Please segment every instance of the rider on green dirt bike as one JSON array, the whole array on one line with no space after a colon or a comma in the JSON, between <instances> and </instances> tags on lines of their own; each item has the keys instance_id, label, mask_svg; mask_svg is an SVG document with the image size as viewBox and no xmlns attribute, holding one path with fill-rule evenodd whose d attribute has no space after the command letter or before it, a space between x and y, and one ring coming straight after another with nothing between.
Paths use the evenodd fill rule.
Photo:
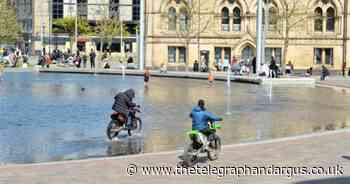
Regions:
<instances>
[{"instance_id":1,"label":"rider on green dirt bike","mask_svg":"<svg viewBox=\"0 0 350 184\"><path fill-rule=\"evenodd\" d=\"M222 121L222 118L219 117L210 112L207 111L205 107L205 101L201 99L201 100L198 101L198 106L197 106L193 108L191 114L190 112L190 116L192 119L192 130L197 130L203 134L209 139L212 132L210 128L208 123L211 123L217 121Z\"/></svg>"}]
</instances>

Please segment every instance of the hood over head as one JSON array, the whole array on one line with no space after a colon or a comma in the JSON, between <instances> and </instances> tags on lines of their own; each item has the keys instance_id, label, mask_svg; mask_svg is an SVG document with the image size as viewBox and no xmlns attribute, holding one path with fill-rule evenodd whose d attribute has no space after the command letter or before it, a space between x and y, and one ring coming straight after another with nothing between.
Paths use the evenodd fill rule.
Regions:
<instances>
[{"instance_id":1,"label":"hood over head","mask_svg":"<svg viewBox=\"0 0 350 184\"><path fill-rule=\"evenodd\" d=\"M123 93L127 96L129 97L127 98L133 99L135 97L135 93L133 89L129 89Z\"/></svg>"},{"instance_id":2,"label":"hood over head","mask_svg":"<svg viewBox=\"0 0 350 184\"><path fill-rule=\"evenodd\" d=\"M195 112L199 112L204 110L200 107L198 106L197 106L195 107L194 107L192 111Z\"/></svg>"}]
</instances>

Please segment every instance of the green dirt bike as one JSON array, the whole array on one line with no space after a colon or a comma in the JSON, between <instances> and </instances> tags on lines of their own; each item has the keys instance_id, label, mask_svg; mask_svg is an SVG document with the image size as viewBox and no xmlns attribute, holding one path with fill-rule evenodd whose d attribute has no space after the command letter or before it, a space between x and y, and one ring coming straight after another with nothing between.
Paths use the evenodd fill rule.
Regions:
<instances>
[{"instance_id":1,"label":"green dirt bike","mask_svg":"<svg viewBox=\"0 0 350 184\"><path fill-rule=\"evenodd\" d=\"M191 141L190 143L184 151L183 158L183 162L184 166L188 166L189 167L195 164L198 160L200 154L202 153L206 153L209 160L214 161L212 160L217 160L221 151L221 141L220 137L216 134L217 129L221 129L221 125L217 123L209 122L209 130L210 134L208 136L204 134L197 130L192 130L188 132L187 133Z\"/></svg>"}]
</instances>

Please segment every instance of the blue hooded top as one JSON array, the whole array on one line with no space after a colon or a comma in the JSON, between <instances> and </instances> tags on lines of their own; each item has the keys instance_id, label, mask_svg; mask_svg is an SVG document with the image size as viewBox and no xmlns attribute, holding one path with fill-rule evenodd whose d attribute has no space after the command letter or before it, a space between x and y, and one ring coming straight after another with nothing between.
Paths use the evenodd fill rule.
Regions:
<instances>
[{"instance_id":1,"label":"blue hooded top","mask_svg":"<svg viewBox=\"0 0 350 184\"><path fill-rule=\"evenodd\" d=\"M197 106L193 108L191 113L190 116L192 119L192 129L200 131L204 130L208 128L208 122L211 121L220 121L221 119L222 118L218 117L211 113L205 110L204 110L198 106Z\"/></svg>"}]
</instances>

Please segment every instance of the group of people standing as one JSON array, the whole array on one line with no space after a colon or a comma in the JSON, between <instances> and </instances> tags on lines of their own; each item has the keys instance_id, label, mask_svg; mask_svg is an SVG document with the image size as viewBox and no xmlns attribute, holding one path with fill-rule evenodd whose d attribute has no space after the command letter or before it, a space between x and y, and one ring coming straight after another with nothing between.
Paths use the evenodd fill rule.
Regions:
<instances>
[{"instance_id":1,"label":"group of people standing","mask_svg":"<svg viewBox=\"0 0 350 184\"><path fill-rule=\"evenodd\" d=\"M58 49L54 49L52 53L47 53L45 48L44 48L39 59L38 65L49 67L53 62L54 61L58 64L71 64L77 67L78 68L82 68L80 67L86 68L87 66L88 58L90 62L91 68L95 68L95 64L96 54L94 50L92 48L88 56L87 53L78 51L74 54L73 55L70 49L68 49L64 52L63 52Z\"/></svg>"},{"instance_id":2,"label":"group of people standing","mask_svg":"<svg viewBox=\"0 0 350 184\"><path fill-rule=\"evenodd\" d=\"M27 65L28 61L28 57L27 52L25 52L23 53L21 49L18 48L14 49L9 49L5 48L2 54L3 58L6 58L6 60L11 67L17 67L20 63L24 65Z\"/></svg>"},{"instance_id":3,"label":"group of people standing","mask_svg":"<svg viewBox=\"0 0 350 184\"><path fill-rule=\"evenodd\" d=\"M256 57L255 57L250 60L244 60L238 61L236 57L234 55L230 63L226 58L225 63L215 63L213 68L217 71L226 71L230 69L233 73L235 75L242 75L246 74L249 75L250 73L257 74L257 64ZM282 73L274 57L271 57L271 60L269 61L269 65L265 64L261 64L262 68L262 72L261 72L257 75L264 76L275 78L279 76ZM199 63L196 59L193 64L193 71L196 72L208 72L213 71L208 68L208 67L206 63L203 62ZM294 67L290 60L286 67L286 72L287 74L291 74L294 69Z\"/></svg>"},{"instance_id":4,"label":"group of people standing","mask_svg":"<svg viewBox=\"0 0 350 184\"><path fill-rule=\"evenodd\" d=\"M77 51L74 57L73 56L74 63L77 68L82 68L80 67L87 68L88 58L89 58L90 65L91 69L95 68L95 64L96 54L94 50L92 48L88 56L86 52L83 52Z\"/></svg>"}]
</instances>

